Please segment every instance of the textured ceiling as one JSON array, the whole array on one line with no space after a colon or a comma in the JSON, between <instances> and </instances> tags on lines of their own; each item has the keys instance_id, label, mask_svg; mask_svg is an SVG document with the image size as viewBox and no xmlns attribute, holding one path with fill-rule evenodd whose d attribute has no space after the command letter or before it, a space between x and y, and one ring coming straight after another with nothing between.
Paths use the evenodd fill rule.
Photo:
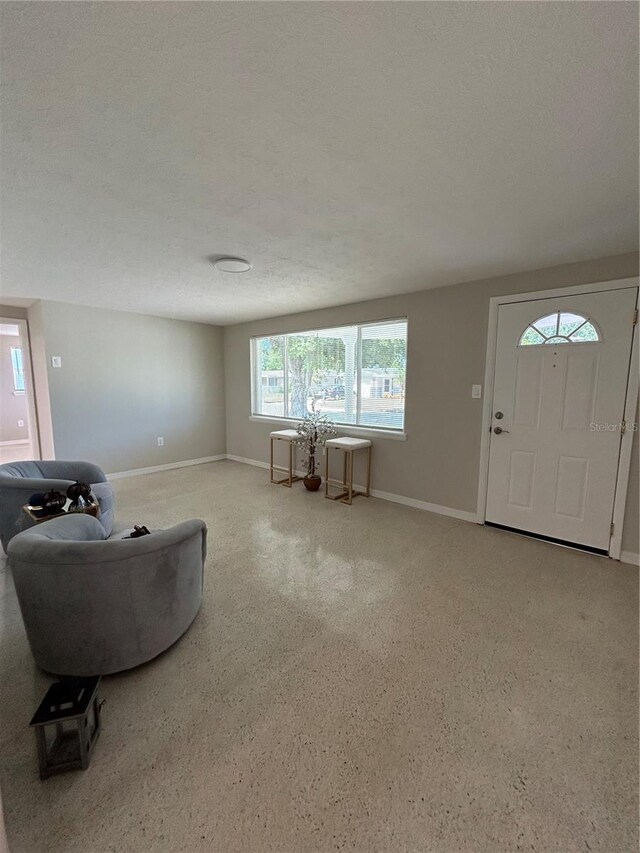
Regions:
<instances>
[{"instance_id":1,"label":"textured ceiling","mask_svg":"<svg viewBox=\"0 0 640 853\"><path fill-rule=\"evenodd\" d=\"M634 3L385 3L221 3L17 3L2 3L3 85L2 293L8 298L46 298L224 324L631 251L638 244L638 6ZM217 272L206 259L211 254L238 254L251 260L254 270L242 276Z\"/></svg>"}]
</instances>

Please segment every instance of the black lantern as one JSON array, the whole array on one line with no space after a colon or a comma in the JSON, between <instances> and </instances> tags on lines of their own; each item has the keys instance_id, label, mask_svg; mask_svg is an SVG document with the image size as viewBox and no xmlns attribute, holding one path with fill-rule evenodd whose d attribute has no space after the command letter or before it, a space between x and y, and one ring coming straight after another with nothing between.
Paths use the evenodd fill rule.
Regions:
<instances>
[{"instance_id":1,"label":"black lantern","mask_svg":"<svg viewBox=\"0 0 640 853\"><path fill-rule=\"evenodd\" d=\"M100 714L101 704L98 698L100 676L85 678L69 678L51 685L29 724L35 728L40 776L42 780L57 773L75 769L86 769L101 729Z\"/></svg>"},{"instance_id":2,"label":"black lantern","mask_svg":"<svg viewBox=\"0 0 640 853\"><path fill-rule=\"evenodd\" d=\"M66 493L67 497L71 502L68 512L74 512L83 511L89 505L94 503L89 485L77 481L69 486Z\"/></svg>"}]
</instances>

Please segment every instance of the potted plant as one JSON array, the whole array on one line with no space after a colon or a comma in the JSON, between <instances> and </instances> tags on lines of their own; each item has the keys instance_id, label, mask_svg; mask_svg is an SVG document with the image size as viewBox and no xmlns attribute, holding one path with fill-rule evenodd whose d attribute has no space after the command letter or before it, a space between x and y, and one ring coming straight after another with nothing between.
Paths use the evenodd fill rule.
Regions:
<instances>
[{"instance_id":1,"label":"potted plant","mask_svg":"<svg viewBox=\"0 0 640 853\"><path fill-rule=\"evenodd\" d=\"M297 442L302 448L303 461L306 465L307 473L303 480L305 488L309 491L317 491L321 483L321 477L315 472L318 464L316 457L318 447L322 446L329 438L337 434L334 423L325 415L315 410L316 405L312 404L312 412L304 417L302 421L297 425L296 430L300 437Z\"/></svg>"}]
</instances>

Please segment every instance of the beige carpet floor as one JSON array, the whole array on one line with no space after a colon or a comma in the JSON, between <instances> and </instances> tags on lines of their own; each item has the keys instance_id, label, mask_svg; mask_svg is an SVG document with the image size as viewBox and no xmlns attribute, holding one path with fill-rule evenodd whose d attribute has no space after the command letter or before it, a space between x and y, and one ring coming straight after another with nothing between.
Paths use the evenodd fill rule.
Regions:
<instances>
[{"instance_id":1,"label":"beige carpet floor","mask_svg":"<svg viewBox=\"0 0 640 853\"><path fill-rule=\"evenodd\" d=\"M269 486L267 472L228 461L116 481L119 520L162 526L197 515L210 525L203 609L187 634L164 655L135 671L103 679L103 729L90 770L39 781L29 719L51 680L32 663L8 569L2 565L1 721L0 770L11 851L135 852L140 851L206 851L242 853L328 851L558 851L633 851L637 850L638 734L638 571L631 566L374 499L357 499L350 509L303 490Z\"/></svg>"}]
</instances>

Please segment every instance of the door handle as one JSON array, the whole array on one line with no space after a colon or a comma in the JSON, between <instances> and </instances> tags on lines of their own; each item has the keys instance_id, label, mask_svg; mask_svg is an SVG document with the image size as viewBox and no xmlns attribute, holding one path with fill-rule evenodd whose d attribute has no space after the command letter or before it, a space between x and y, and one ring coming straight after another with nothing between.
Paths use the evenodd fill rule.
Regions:
<instances>
[{"instance_id":1,"label":"door handle","mask_svg":"<svg viewBox=\"0 0 640 853\"><path fill-rule=\"evenodd\" d=\"M497 435L499 435L505 433L509 433L509 430L503 429L503 428L499 426L495 426L494 428L493 426L493 432Z\"/></svg>"}]
</instances>

